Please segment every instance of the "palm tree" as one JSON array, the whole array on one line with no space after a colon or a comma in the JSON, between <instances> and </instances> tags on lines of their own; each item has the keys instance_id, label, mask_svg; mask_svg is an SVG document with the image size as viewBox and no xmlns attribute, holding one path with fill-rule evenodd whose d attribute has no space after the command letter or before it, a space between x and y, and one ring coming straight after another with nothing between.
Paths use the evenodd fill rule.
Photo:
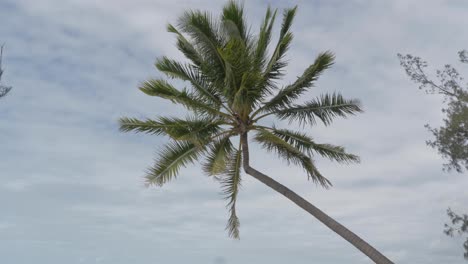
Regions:
<instances>
[{"instance_id":1,"label":"palm tree","mask_svg":"<svg viewBox=\"0 0 468 264\"><path fill-rule=\"evenodd\" d=\"M242 166L246 173L283 195L312 215L352 244L377 263L393 263L359 237L288 188L250 166L248 134L254 134L253 140L269 151L273 151L288 162L301 166L312 181L326 188L331 186L331 182L318 171L311 157L316 154L342 163L359 162L359 157L348 153L340 146L318 143L305 133L259 124L267 117L274 116L280 119L305 125L314 125L318 120L328 126L335 117L345 117L362 111L357 100L347 100L337 93L323 95L303 103L294 102L312 86L321 74L333 64L334 56L331 52L320 53L315 60L295 82L280 88L277 82L284 74L283 70L287 64L285 56L293 38L290 28L297 8L285 9L279 37L272 51L268 51L277 10L267 9L258 34L253 36L245 22L243 6L230 0L224 7L219 20L209 13L200 11L186 11L175 26L169 24L167 30L177 36L177 47L187 58L188 62L179 62L166 57L158 58L155 64L157 69L171 79L178 79L190 84L190 88L178 89L163 79L152 79L142 83L139 89L148 95L162 98L183 106L192 113L186 118L168 117L161 116L153 119L120 118L120 131L132 131L167 136L172 140L159 154L159 158L146 174L147 184L161 186L175 178L181 168L203 158L203 169L205 173L220 181L228 204L230 215L226 229L231 237L238 238L240 222L236 214L236 202L239 192ZM238 145L231 141L232 137L239 137Z\"/></svg>"}]
</instances>

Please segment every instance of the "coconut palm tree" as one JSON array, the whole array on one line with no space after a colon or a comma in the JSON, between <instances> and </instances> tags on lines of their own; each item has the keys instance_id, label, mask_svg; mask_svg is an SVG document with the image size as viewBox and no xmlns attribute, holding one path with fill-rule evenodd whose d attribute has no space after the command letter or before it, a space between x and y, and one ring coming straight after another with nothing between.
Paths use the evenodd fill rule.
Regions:
<instances>
[{"instance_id":1,"label":"coconut palm tree","mask_svg":"<svg viewBox=\"0 0 468 264\"><path fill-rule=\"evenodd\" d=\"M261 124L266 117L274 117L303 125L314 125L319 121L329 126L335 117L345 117L362 111L357 100L348 100L338 93L326 94L302 103L296 101L314 85L320 75L333 64L334 56L331 52L320 53L312 64L293 83L280 87L278 82L284 74L286 64L285 55L294 37L290 30L297 7L284 10L279 38L270 52L269 47L277 11L268 8L257 36L251 33L245 21L243 6L231 0L224 7L219 20L209 13L200 11L187 11L179 19L176 25L168 24L168 31L175 34L178 48L188 60L182 63L166 57L158 58L154 66L170 79L177 79L189 83L189 88L177 89L165 79L151 79L141 83L140 90L148 95L162 98L184 107L192 113L185 118L161 116L152 119L120 118L120 130L167 136L172 140L160 153L154 165L146 173L147 184L161 186L175 178L181 167L202 159L203 169L206 174L220 181L225 197L228 201L229 217L227 228L230 236L238 239L240 222L236 214L236 201L239 194L242 168L248 174L281 194L308 212L352 244L377 263L393 263L378 251L356 235L294 192L250 165L248 136L253 134L252 139L268 151L276 152L280 158L302 167L310 180L326 188L331 186L330 181L321 174L315 165L312 156L319 155L342 163L359 162L358 157L345 151L343 147L330 144L318 143L305 133Z\"/></svg>"}]
</instances>

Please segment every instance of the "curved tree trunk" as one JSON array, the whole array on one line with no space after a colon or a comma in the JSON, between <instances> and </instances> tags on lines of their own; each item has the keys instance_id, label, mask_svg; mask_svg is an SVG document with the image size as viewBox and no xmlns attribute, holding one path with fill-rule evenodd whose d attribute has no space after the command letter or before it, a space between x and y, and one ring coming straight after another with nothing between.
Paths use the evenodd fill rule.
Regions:
<instances>
[{"instance_id":1,"label":"curved tree trunk","mask_svg":"<svg viewBox=\"0 0 468 264\"><path fill-rule=\"evenodd\" d=\"M249 166L249 154L247 133L241 134L241 139L243 155L243 165L245 172L284 196L293 202L316 218L336 233L342 237L366 255L377 264L394 264L389 259L354 233L339 223L303 198L288 188L266 175Z\"/></svg>"}]
</instances>

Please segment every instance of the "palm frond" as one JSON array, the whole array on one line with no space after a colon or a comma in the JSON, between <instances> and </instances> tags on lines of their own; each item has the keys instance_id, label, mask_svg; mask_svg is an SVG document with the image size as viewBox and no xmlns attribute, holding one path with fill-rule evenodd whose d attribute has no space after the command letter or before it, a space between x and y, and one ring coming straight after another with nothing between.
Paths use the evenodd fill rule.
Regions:
<instances>
[{"instance_id":1,"label":"palm frond","mask_svg":"<svg viewBox=\"0 0 468 264\"><path fill-rule=\"evenodd\" d=\"M233 154L234 149L230 139L232 135L228 134L210 146L207 154L206 161L203 166L203 169L208 175L213 176L219 175L225 172L228 164L229 164L229 159Z\"/></svg>"},{"instance_id":2,"label":"palm frond","mask_svg":"<svg viewBox=\"0 0 468 264\"><path fill-rule=\"evenodd\" d=\"M12 88L13 87L10 87L4 86L0 84L0 98L4 96L9 93Z\"/></svg>"},{"instance_id":3,"label":"palm frond","mask_svg":"<svg viewBox=\"0 0 468 264\"><path fill-rule=\"evenodd\" d=\"M156 135L162 135L166 134L167 125L155 120L148 119L144 120L140 120L136 118L130 118L124 117L119 119L120 131L123 132L137 132Z\"/></svg>"},{"instance_id":4,"label":"palm frond","mask_svg":"<svg viewBox=\"0 0 468 264\"><path fill-rule=\"evenodd\" d=\"M231 39L224 47L219 49L220 56L223 60L225 67L224 87L222 88L224 96L229 103L232 103L234 94L238 91L242 81L243 76L248 73L251 67L251 57L249 51L242 41L238 39Z\"/></svg>"},{"instance_id":5,"label":"palm frond","mask_svg":"<svg viewBox=\"0 0 468 264\"><path fill-rule=\"evenodd\" d=\"M265 72L265 76L269 87L275 87L275 80L277 80L284 76L283 68L289 65L285 59L285 55L288 50L293 39L293 34L289 31L282 39L274 53L272 57L273 59L269 62L272 63L267 66L267 70Z\"/></svg>"},{"instance_id":6,"label":"palm frond","mask_svg":"<svg viewBox=\"0 0 468 264\"><path fill-rule=\"evenodd\" d=\"M159 152L159 158L155 162L154 166L148 169L145 176L147 185L156 185L161 186L172 179L176 177L180 169L190 163L192 163L197 160L201 152L203 151L203 147L201 147L192 143L183 141L181 142L173 142L168 144L164 149Z\"/></svg>"},{"instance_id":7,"label":"palm frond","mask_svg":"<svg viewBox=\"0 0 468 264\"><path fill-rule=\"evenodd\" d=\"M162 57L157 60L155 64L158 70L164 73L170 77L177 78L181 80L190 82L193 88L197 95L204 98L212 103L217 105L221 105L222 103L217 92L206 78L204 78L197 68L190 65L181 63L166 57Z\"/></svg>"},{"instance_id":8,"label":"palm frond","mask_svg":"<svg viewBox=\"0 0 468 264\"><path fill-rule=\"evenodd\" d=\"M290 107L286 107L282 109L276 110L263 116L273 114L282 119L286 119L290 121L299 121L299 123L304 124L308 123L312 124L316 124L316 118L320 119L325 125L329 125L335 117L347 117L347 115L353 115L356 113L362 112L359 101L355 99L348 100L343 98L340 94L335 93L333 94L327 94L313 100L300 105L293 105Z\"/></svg>"},{"instance_id":9,"label":"palm frond","mask_svg":"<svg viewBox=\"0 0 468 264\"><path fill-rule=\"evenodd\" d=\"M194 118L190 117L185 119L166 117L159 117L155 120L150 119L142 120L134 118L120 118L120 130L124 132L129 132L131 131L150 134L161 135L166 135L175 140L184 141L189 141L194 144L199 145L206 144L212 136L221 132L221 125L224 124L224 121L209 119L211 118Z\"/></svg>"},{"instance_id":10,"label":"palm frond","mask_svg":"<svg viewBox=\"0 0 468 264\"><path fill-rule=\"evenodd\" d=\"M293 34L289 31L292 24L297 8L297 6L291 9L285 9L283 13L283 20L281 29L278 41L273 53L265 70L265 79L268 83L269 81L277 79L283 75L280 71L283 68L288 64L283 60L285 54L288 49L293 38Z\"/></svg>"},{"instance_id":11,"label":"palm frond","mask_svg":"<svg viewBox=\"0 0 468 264\"><path fill-rule=\"evenodd\" d=\"M317 154L321 155L323 157L331 159L341 163L351 163L353 162L358 163L360 160L358 156L351 154L347 153L343 147L329 144L319 144L313 141L314 140L305 134L299 132L286 129L279 129L273 128L272 133L282 139L296 148L301 152L306 153L310 156Z\"/></svg>"},{"instance_id":12,"label":"palm frond","mask_svg":"<svg viewBox=\"0 0 468 264\"><path fill-rule=\"evenodd\" d=\"M293 8L285 9L283 13L283 20L281 29L280 34L280 39L281 37L281 36L285 36L290 30L293 20L296 14L297 9L297 5Z\"/></svg>"},{"instance_id":13,"label":"palm frond","mask_svg":"<svg viewBox=\"0 0 468 264\"><path fill-rule=\"evenodd\" d=\"M5 95L9 93L12 88L12 87L5 86L0 84L0 98L5 96ZM3 48L5 46L1 45L0 48L0 83L4 71L2 67Z\"/></svg>"},{"instance_id":14,"label":"palm frond","mask_svg":"<svg viewBox=\"0 0 468 264\"><path fill-rule=\"evenodd\" d=\"M171 102L181 104L187 108L187 109L195 111L197 113L210 115L216 117L223 117L230 118L230 116L219 109L219 105L214 107L208 102L199 96L190 92L185 89L181 91L174 87L166 81L158 79L151 79L146 81L141 84L139 89L147 95L154 96L170 100Z\"/></svg>"},{"instance_id":15,"label":"palm frond","mask_svg":"<svg viewBox=\"0 0 468 264\"><path fill-rule=\"evenodd\" d=\"M228 201L227 207L229 207L230 215L226 228L228 231L230 236L237 239L239 238L239 232L240 222L236 214L236 203L241 183L241 177L242 157L241 144L239 147L230 157L228 165L224 174L221 179L221 183L225 197Z\"/></svg>"},{"instance_id":16,"label":"palm frond","mask_svg":"<svg viewBox=\"0 0 468 264\"><path fill-rule=\"evenodd\" d=\"M261 25L260 31L256 40L252 42L252 49L250 57L252 57L251 64L251 70L248 71L249 77L254 80L249 81L249 97L250 99L248 103L252 109L256 109L265 96L271 94L271 87L269 87L270 82L268 80L268 76L264 72L267 61L267 51L271 38L273 25L276 17L277 10L272 11L270 8L268 8L264 19Z\"/></svg>"},{"instance_id":17,"label":"palm frond","mask_svg":"<svg viewBox=\"0 0 468 264\"><path fill-rule=\"evenodd\" d=\"M306 91L309 87L313 86L314 82L318 79L321 73L333 65L334 55L330 52L325 52L318 55L314 63L307 68L304 72L293 84L289 85L282 89L270 100L262 107L256 112L267 112L287 106L293 102L293 100L298 99L301 94Z\"/></svg>"},{"instance_id":18,"label":"palm frond","mask_svg":"<svg viewBox=\"0 0 468 264\"><path fill-rule=\"evenodd\" d=\"M221 19L223 23L223 27L227 35L232 38L237 38L243 41L244 45L247 45L248 41L248 34L245 22L244 13L244 7L240 4L235 1L230 0L223 8L222 16Z\"/></svg>"},{"instance_id":19,"label":"palm frond","mask_svg":"<svg viewBox=\"0 0 468 264\"><path fill-rule=\"evenodd\" d=\"M204 64L203 57L198 51L195 46L178 31L173 25L169 24L168 23L167 29L168 31L177 35L177 47L185 56L187 58L195 65L202 68L203 62Z\"/></svg>"},{"instance_id":20,"label":"palm frond","mask_svg":"<svg viewBox=\"0 0 468 264\"><path fill-rule=\"evenodd\" d=\"M275 151L279 157L285 159L288 163L292 163L301 166L307 173L309 178L316 183L321 185L326 188L331 187L331 182L322 175L317 169L313 163L312 159L304 154L300 150L281 138L270 132L269 131L260 129L257 132L254 138L254 140L261 144L266 150L271 151Z\"/></svg>"},{"instance_id":21,"label":"palm frond","mask_svg":"<svg viewBox=\"0 0 468 264\"><path fill-rule=\"evenodd\" d=\"M259 71L265 66L267 49L271 39L273 25L276 17L277 10L272 11L270 7L267 10L266 14L261 26L260 31L257 42L257 46L255 51L254 60L254 67L253 67L255 71Z\"/></svg>"},{"instance_id":22,"label":"palm frond","mask_svg":"<svg viewBox=\"0 0 468 264\"><path fill-rule=\"evenodd\" d=\"M238 239L240 238L240 230L239 232L240 226L240 222L236 212L236 204L234 203L230 205L230 215L226 228L228 230L229 236L233 238Z\"/></svg>"},{"instance_id":23,"label":"palm frond","mask_svg":"<svg viewBox=\"0 0 468 264\"><path fill-rule=\"evenodd\" d=\"M213 69L217 69L217 74L222 75L224 71L224 64L218 52L218 47L223 47L225 41L222 36L219 24L213 20L212 16L208 12L196 11L187 11L180 18L178 22L178 26L182 32L188 34L199 53L201 54L206 62L214 66Z\"/></svg>"},{"instance_id":24,"label":"palm frond","mask_svg":"<svg viewBox=\"0 0 468 264\"><path fill-rule=\"evenodd\" d=\"M313 147L313 151L314 151L322 156L338 162L347 163L358 163L360 162L360 158L356 155L352 154L346 152L344 147L330 144L315 144Z\"/></svg>"}]
</instances>

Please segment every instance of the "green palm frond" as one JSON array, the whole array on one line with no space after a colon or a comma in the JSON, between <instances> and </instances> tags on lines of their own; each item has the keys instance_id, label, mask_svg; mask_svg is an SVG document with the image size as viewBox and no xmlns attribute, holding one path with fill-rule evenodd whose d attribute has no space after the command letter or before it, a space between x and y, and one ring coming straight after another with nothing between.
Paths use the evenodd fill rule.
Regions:
<instances>
[{"instance_id":1,"label":"green palm frond","mask_svg":"<svg viewBox=\"0 0 468 264\"><path fill-rule=\"evenodd\" d=\"M325 52L318 55L313 64L307 68L304 72L293 84L289 85L282 89L270 100L262 107L257 111L257 113L262 112L267 112L288 106L290 104L302 94L310 87L313 86L314 82L318 79L321 73L333 65L334 55L330 52ZM255 116L255 112L253 115Z\"/></svg>"},{"instance_id":2,"label":"green palm frond","mask_svg":"<svg viewBox=\"0 0 468 264\"><path fill-rule=\"evenodd\" d=\"M195 46L176 29L177 28L170 24L168 24L167 29L167 31L173 33L177 35L177 47L185 56L187 58L195 65L199 67L203 67L204 61L203 57L198 51Z\"/></svg>"},{"instance_id":3,"label":"green palm frond","mask_svg":"<svg viewBox=\"0 0 468 264\"><path fill-rule=\"evenodd\" d=\"M265 70L265 79L267 83L271 85L273 80L280 78L283 74L279 71L288 64L283 60L285 54L289 47L291 43L294 35L290 32L290 28L297 10L297 6L291 9L285 9L283 15L283 20L278 42L273 53Z\"/></svg>"},{"instance_id":4,"label":"green palm frond","mask_svg":"<svg viewBox=\"0 0 468 264\"><path fill-rule=\"evenodd\" d=\"M286 9L284 10L283 15L283 20L281 29L280 34L280 39L288 33L290 32L290 29L292 25L293 20L296 14L297 8L297 6L293 7L295 8Z\"/></svg>"},{"instance_id":5,"label":"green palm frond","mask_svg":"<svg viewBox=\"0 0 468 264\"><path fill-rule=\"evenodd\" d=\"M167 126L161 122L159 122L155 120L148 119L144 120L140 120L135 118L128 118L124 117L119 119L120 129L120 131L125 132L129 132L131 131L143 133L157 135L163 135L167 134L166 131Z\"/></svg>"},{"instance_id":6,"label":"green palm frond","mask_svg":"<svg viewBox=\"0 0 468 264\"><path fill-rule=\"evenodd\" d=\"M230 236L237 239L239 238L239 232L240 222L236 214L236 203L241 183L242 153L241 147L239 144L239 148L234 152L230 156L228 164L227 164L225 173L221 177L220 181L222 186L225 197L228 201L227 207L229 208L230 214L226 228Z\"/></svg>"},{"instance_id":7,"label":"green palm frond","mask_svg":"<svg viewBox=\"0 0 468 264\"><path fill-rule=\"evenodd\" d=\"M251 68L251 58L250 53L248 49L241 40L237 39L231 39L226 45L225 47L219 49L220 55L225 65L225 78L224 82L223 93L227 101L231 103L233 100L233 95L239 90L242 80L243 76L248 73Z\"/></svg>"},{"instance_id":8,"label":"green palm frond","mask_svg":"<svg viewBox=\"0 0 468 264\"><path fill-rule=\"evenodd\" d=\"M154 166L148 169L145 176L147 185L154 185L161 186L172 179L176 177L180 169L190 163L192 163L197 160L204 148L200 146L189 142L180 141L182 142L172 142L167 145L164 149L159 152L159 159L155 161Z\"/></svg>"},{"instance_id":9,"label":"green palm frond","mask_svg":"<svg viewBox=\"0 0 468 264\"><path fill-rule=\"evenodd\" d=\"M120 131L127 132L131 131L159 135L168 135L171 139L181 141L188 141L198 145L205 144L210 140L212 136L221 132L221 126L225 122L218 120L214 120L207 118L194 118L190 117L186 119L167 117L159 117L155 120L150 119L142 120L134 118L120 118Z\"/></svg>"},{"instance_id":10,"label":"green palm frond","mask_svg":"<svg viewBox=\"0 0 468 264\"><path fill-rule=\"evenodd\" d=\"M271 8L268 8L264 19L261 26L257 42L254 59L254 67L253 67L255 71L260 71L265 65L267 59L266 57L267 49L271 39L273 25L276 17L277 9L272 12Z\"/></svg>"},{"instance_id":11,"label":"green palm frond","mask_svg":"<svg viewBox=\"0 0 468 264\"><path fill-rule=\"evenodd\" d=\"M216 117L220 117L231 118L231 116L221 111L217 105L213 106L198 96L184 89L181 92L166 81L158 79L151 79L141 84L140 89L143 92L148 95L162 98L167 99L175 103L181 104L190 110L193 110L197 113L211 115Z\"/></svg>"},{"instance_id":12,"label":"green palm frond","mask_svg":"<svg viewBox=\"0 0 468 264\"><path fill-rule=\"evenodd\" d=\"M187 38L173 25L169 24L167 28L168 31L177 35L177 48L194 64L191 66L196 66L199 72L203 74L205 81L209 81L217 84L218 85L223 82L225 75L224 65L220 65L219 63L213 63L212 60L203 53L202 49L201 52L196 43ZM219 60L220 58L219 54L217 54L216 60Z\"/></svg>"},{"instance_id":13,"label":"green palm frond","mask_svg":"<svg viewBox=\"0 0 468 264\"><path fill-rule=\"evenodd\" d=\"M238 38L244 42L245 46L249 40L248 37L247 27L246 26L244 16L244 10L243 5L238 4L234 1L229 1L223 8L221 20L222 20L224 29L226 34L230 37Z\"/></svg>"},{"instance_id":14,"label":"green palm frond","mask_svg":"<svg viewBox=\"0 0 468 264\"><path fill-rule=\"evenodd\" d=\"M157 60L155 64L158 70L164 73L170 77L177 78L181 80L190 82L194 90L197 94L199 96L213 104L218 105L216 106L222 105L222 102L217 91L213 87L203 76L197 68L190 65L181 63L166 57L162 57Z\"/></svg>"},{"instance_id":15,"label":"green palm frond","mask_svg":"<svg viewBox=\"0 0 468 264\"><path fill-rule=\"evenodd\" d=\"M237 91L234 95L232 105L232 109L240 115L246 118L259 103L259 99L261 96L261 90L256 89L255 85L261 80L261 76L254 72L245 72L242 77L239 89Z\"/></svg>"},{"instance_id":16,"label":"green palm frond","mask_svg":"<svg viewBox=\"0 0 468 264\"><path fill-rule=\"evenodd\" d=\"M358 163L361 161L360 160L359 156L352 154L347 153L344 148L345 147L329 144L316 144L312 147L314 151L319 154L323 157L343 163Z\"/></svg>"},{"instance_id":17,"label":"green palm frond","mask_svg":"<svg viewBox=\"0 0 468 264\"><path fill-rule=\"evenodd\" d=\"M308 174L309 178L310 179L326 188L331 187L331 182L322 175L317 169L313 163L312 159L306 155L297 148L290 144L286 141L272 133L266 130L261 129L257 131L254 140L261 144L266 150L271 151L275 151L278 155L280 157L284 159L289 163L301 166Z\"/></svg>"},{"instance_id":18,"label":"green palm frond","mask_svg":"<svg viewBox=\"0 0 468 264\"><path fill-rule=\"evenodd\" d=\"M305 134L299 132L293 131L286 129L279 129L273 128L272 131L273 134L279 137L299 150L304 153L306 153L310 156L313 156L315 153L332 160L342 163L356 163L360 161L359 157L355 155L347 153L343 147L329 144L319 144L314 142L310 137Z\"/></svg>"},{"instance_id":19,"label":"green palm frond","mask_svg":"<svg viewBox=\"0 0 468 264\"><path fill-rule=\"evenodd\" d=\"M249 75L249 79L254 79L247 82L250 84L248 98L250 99L247 103L253 111L263 101L264 97L271 94L271 87L269 87L270 82L264 72L268 60L267 55L267 50L271 40L273 25L277 14L277 10L272 11L271 8L268 8L264 19L261 25L257 39L253 43L251 54L252 59L251 64L251 69L248 73Z\"/></svg>"},{"instance_id":20,"label":"green palm frond","mask_svg":"<svg viewBox=\"0 0 468 264\"><path fill-rule=\"evenodd\" d=\"M199 53L203 55L204 61L215 66L215 68L219 69L221 74L224 70L224 66L221 58L218 52L218 48L223 46L225 41L222 36L219 24L213 20L212 16L208 12L196 11L187 11L180 18L178 22L178 27L181 32L185 33L190 37Z\"/></svg>"},{"instance_id":21,"label":"green palm frond","mask_svg":"<svg viewBox=\"0 0 468 264\"><path fill-rule=\"evenodd\" d=\"M234 149L230 139L231 134L228 134L216 142L211 145L209 149L207 154L206 161L203 166L203 170L209 175L212 176L219 175L225 172L226 168L229 163L229 159L232 155Z\"/></svg>"},{"instance_id":22,"label":"green palm frond","mask_svg":"<svg viewBox=\"0 0 468 264\"><path fill-rule=\"evenodd\" d=\"M229 211L230 209L230 215L226 228L228 230L229 236L233 238L238 239L240 238L240 230L239 232L240 226L240 221L237 215L236 210L236 203L232 203L230 206Z\"/></svg>"},{"instance_id":23,"label":"green palm frond","mask_svg":"<svg viewBox=\"0 0 468 264\"><path fill-rule=\"evenodd\" d=\"M277 110L263 116L273 114L282 119L286 119L290 121L298 121L302 124L316 124L316 118L320 119L325 125L329 125L335 117L347 117L347 115L353 115L356 113L362 112L359 101L355 99L348 100L343 98L342 95L335 93L331 95L327 94L313 100L300 105L294 105Z\"/></svg>"}]
</instances>

